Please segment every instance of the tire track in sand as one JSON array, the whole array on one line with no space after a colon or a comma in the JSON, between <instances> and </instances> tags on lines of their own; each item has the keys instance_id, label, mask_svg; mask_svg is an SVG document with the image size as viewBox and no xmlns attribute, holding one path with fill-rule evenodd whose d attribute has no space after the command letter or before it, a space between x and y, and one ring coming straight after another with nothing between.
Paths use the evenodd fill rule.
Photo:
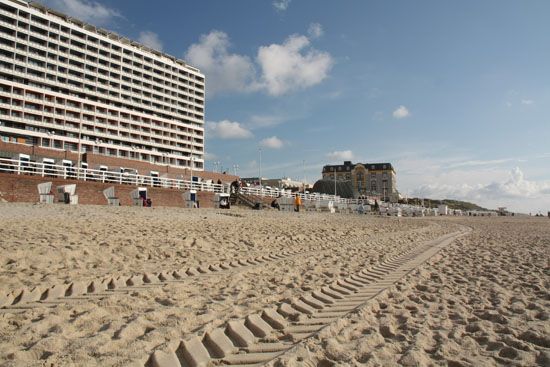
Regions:
<instances>
[{"instance_id":1,"label":"tire track in sand","mask_svg":"<svg viewBox=\"0 0 550 367\"><path fill-rule=\"evenodd\" d=\"M160 286L170 283L186 281L194 277L218 275L229 272L242 270L290 259L294 259L298 256L306 256L312 253L316 254L332 250L332 246L328 245L313 246L307 251L283 251L247 258L237 259L233 261L215 262L199 266L185 267L173 270L166 270L156 273L141 273L130 275L108 275L95 280L75 281L47 286L40 285L30 288L21 288L0 294L0 313L13 312L23 312L28 309L47 306L51 307L61 303L87 299L102 298L110 296L117 292L126 292ZM345 248L353 248L364 245L360 243L354 243L343 246Z\"/></svg>"},{"instance_id":2,"label":"tire track in sand","mask_svg":"<svg viewBox=\"0 0 550 367\"><path fill-rule=\"evenodd\" d=\"M205 367L211 365L260 366L295 348L299 342L316 334L333 322L358 309L371 299L395 283L459 237L469 233L470 229L464 229L424 243L409 251L387 259L381 263L347 277L335 280L332 284L283 302L276 307L264 309L261 313L251 314L244 319L228 321L224 327L217 328L200 336L193 336L178 343L175 350L164 351L158 350L151 354L144 366L151 367Z\"/></svg>"},{"instance_id":3,"label":"tire track in sand","mask_svg":"<svg viewBox=\"0 0 550 367\"><path fill-rule=\"evenodd\" d=\"M158 273L146 273L130 275L113 275L90 281L76 281L65 284L59 284L48 287L38 286L31 288L23 288L0 295L0 308L4 312L22 310L34 307L53 305L63 302L68 302L80 299L92 298L109 296L116 292L136 290L163 285L172 282L179 282L195 277L215 275L230 271L259 266L267 263L280 261L294 256L306 254L313 251L284 251L282 252L218 263L166 271L162 271Z\"/></svg>"}]
</instances>

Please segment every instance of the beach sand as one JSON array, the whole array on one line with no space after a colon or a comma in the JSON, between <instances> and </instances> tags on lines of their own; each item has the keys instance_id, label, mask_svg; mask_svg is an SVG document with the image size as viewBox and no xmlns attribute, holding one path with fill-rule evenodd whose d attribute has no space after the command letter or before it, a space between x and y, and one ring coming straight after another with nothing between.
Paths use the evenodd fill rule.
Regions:
<instances>
[{"instance_id":1,"label":"beach sand","mask_svg":"<svg viewBox=\"0 0 550 367\"><path fill-rule=\"evenodd\" d=\"M384 365L547 365L550 360L549 320L550 300L549 285L550 221L541 219L497 218L376 218L364 216L321 213L285 213L272 211L220 210L15 204L0 203L0 296L21 289L44 291L51 286L97 283L106 279L187 269L293 251L291 255L276 260L252 263L218 275L189 277L179 281L132 287L84 297L63 297L48 303L22 303L0 310L0 366L143 366L153 351L175 349L179 341L202 333L327 284L341 276L351 274L415 247L419 243L456 231L462 225L473 227L473 232L450 245L433 258L353 314L340 319L271 364L279 366Z\"/></svg>"},{"instance_id":2,"label":"beach sand","mask_svg":"<svg viewBox=\"0 0 550 367\"><path fill-rule=\"evenodd\" d=\"M368 303L364 308L329 327L288 355L271 364L277 366L440 366L550 366L550 223L547 219L477 218L459 221L474 228L473 233L457 241L390 289Z\"/></svg>"}]
</instances>

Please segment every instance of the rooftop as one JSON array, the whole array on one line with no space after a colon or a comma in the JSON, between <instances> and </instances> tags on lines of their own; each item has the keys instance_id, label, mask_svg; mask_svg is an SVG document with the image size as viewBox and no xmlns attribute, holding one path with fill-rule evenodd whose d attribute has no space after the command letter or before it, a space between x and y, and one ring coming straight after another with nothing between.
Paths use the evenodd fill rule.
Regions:
<instances>
[{"instance_id":1,"label":"rooftop","mask_svg":"<svg viewBox=\"0 0 550 367\"><path fill-rule=\"evenodd\" d=\"M371 170L390 170L395 171L391 163L353 163L350 161L344 161L344 164L334 165L325 165L322 172L333 172L334 170L341 171L350 171L354 169L358 165L363 165L366 169Z\"/></svg>"},{"instance_id":2,"label":"rooftop","mask_svg":"<svg viewBox=\"0 0 550 367\"><path fill-rule=\"evenodd\" d=\"M106 30L87 23L55 10L36 2L20 0L9 0L10 2L15 3L21 6L26 6L36 10L44 14L56 17L64 21L81 27L88 31L92 32L118 42L138 48L143 51L151 53L159 57L168 59L173 62L186 67L200 74L200 70L187 64L184 60L179 59L173 56L146 46L138 42L119 35L111 31Z\"/></svg>"}]
</instances>

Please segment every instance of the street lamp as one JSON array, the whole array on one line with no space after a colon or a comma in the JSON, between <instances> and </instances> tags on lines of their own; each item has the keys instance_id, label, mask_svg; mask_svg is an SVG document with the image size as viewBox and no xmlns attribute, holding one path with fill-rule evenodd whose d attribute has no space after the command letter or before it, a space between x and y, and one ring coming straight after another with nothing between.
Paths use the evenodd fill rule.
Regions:
<instances>
[{"instance_id":1,"label":"street lamp","mask_svg":"<svg viewBox=\"0 0 550 367\"><path fill-rule=\"evenodd\" d=\"M47 135L49 136L49 148L53 148L54 144L54 138L55 132L53 131L47 131Z\"/></svg>"},{"instance_id":2,"label":"street lamp","mask_svg":"<svg viewBox=\"0 0 550 367\"><path fill-rule=\"evenodd\" d=\"M334 196L338 195L337 194L337 190L336 175L336 165L334 168Z\"/></svg>"},{"instance_id":3,"label":"street lamp","mask_svg":"<svg viewBox=\"0 0 550 367\"><path fill-rule=\"evenodd\" d=\"M191 191L193 188L193 171L194 161L194 157L195 156L191 155L190 160L190 179L191 185L190 183Z\"/></svg>"},{"instance_id":4,"label":"street lamp","mask_svg":"<svg viewBox=\"0 0 550 367\"><path fill-rule=\"evenodd\" d=\"M261 156L262 150L260 146L259 151L259 178L260 194L262 191L262 181L261 172L262 154Z\"/></svg>"},{"instance_id":5,"label":"street lamp","mask_svg":"<svg viewBox=\"0 0 550 367\"><path fill-rule=\"evenodd\" d=\"M194 145L191 144L190 147L191 152L190 153L190 185L191 191L193 188L193 177L194 159Z\"/></svg>"},{"instance_id":6,"label":"street lamp","mask_svg":"<svg viewBox=\"0 0 550 367\"><path fill-rule=\"evenodd\" d=\"M302 166L303 170L303 191L305 195L306 182L305 171L305 160L303 160L303 168Z\"/></svg>"},{"instance_id":7,"label":"street lamp","mask_svg":"<svg viewBox=\"0 0 550 367\"><path fill-rule=\"evenodd\" d=\"M95 145L97 145L97 154L101 154L100 148L101 150L101 144L104 142L100 139L96 139L95 141Z\"/></svg>"},{"instance_id":8,"label":"street lamp","mask_svg":"<svg viewBox=\"0 0 550 367\"><path fill-rule=\"evenodd\" d=\"M82 102L81 104L81 110L79 122L79 130L78 141L78 145L77 150L78 148L77 163L77 179L80 179L81 153L81 148L82 128L82 120L83 116L82 109Z\"/></svg>"},{"instance_id":9,"label":"street lamp","mask_svg":"<svg viewBox=\"0 0 550 367\"><path fill-rule=\"evenodd\" d=\"M169 162L168 153L164 152L165 153L162 153L163 160L163 164L167 165L166 166L166 172L168 172L169 168Z\"/></svg>"},{"instance_id":10,"label":"street lamp","mask_svg":"<svg viewBox=\"0 0 550 367\"><path fill-rule=\"evenodd\" d=\"M233 166L234 171L234 175L237 176L238 168L239 170L239 165L235 164Z\"/></svg>"}]
</instances>

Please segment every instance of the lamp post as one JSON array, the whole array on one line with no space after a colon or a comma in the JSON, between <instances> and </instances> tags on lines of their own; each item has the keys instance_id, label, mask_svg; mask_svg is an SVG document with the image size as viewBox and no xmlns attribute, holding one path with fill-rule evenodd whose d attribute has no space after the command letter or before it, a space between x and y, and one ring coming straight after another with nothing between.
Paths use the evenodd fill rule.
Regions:
<instances>
[{"instance_id":1,"label":"lamp post","mask_svg":"<svg viewBox=\"0 0 550 367\"><path fill-rule=\"evenodd\" d=\"M337 194L337 190L336 175L336 165L334 168L334 194L335 198Z\"/></svg>"},{"instance_id":2,"label":"lamp post","mask_svg":"<svg viewBox=\"0 0 550 367\"><path fill-rule=\"evenodd\" d=\"M54 146L54 138L55 132L53 131L47 131L47 135L49 136L49 148L53 148Z\"/></svg>"},{"instance_id":3,"label":"lamp post","mask_svg":"<svg viewBox=\"0 0 550 367\"><path fill-rule=\"evenodd\" d=\"M235 164L233 166L234 171L234 175L237 176L238 168L239 170L239 165Z\"/></svg>"},{"instance_id":4,"label":"lamp post","mask_svg":"<svg viewBox=\"0 0 550 367\"><path fill-rule=\"evenodd\" d=\"M192 191L193 187L193 172L194 158L193 154L191 154L190 161L190 188Z\"/></svg>"},{"instance_id":5,"label":"lamp post","mask_svg":"<svg viewBox=\"0 0 550 367\"><path fill-rule=\"evenodd\" d=\"M191 150L190 155L190 188L192 191L193 187L193 177L194 159L194 145L191 144L190 149Z\"/></svg>"},{"instance_id":6,"label":"lamp post","mask_svg":"<svg viewBox=\"0 0 550 367\"><path fill-rule=\"evenodd\" d=\"M96 139L95 141L95 145L97 145L97 154L101 154L100 150L101 146L101 144L104 142L100 139Z\"/></svg>"},{"instance_id":7,"label":"lamp post","mask_svg":"<svg viewBox=\"0 0 550 367\"><path fill-rule=\"evenodd\" d=\"M166 171L168 174L169 168L169 162L168 153L164 152L166 153L162 153L163 160L163 164L167 165L166 166Z\"/></svg>"},{"instance_id":8,"label":"lamp post","mask_svg":"<svg viewBox=\"0 0 550 367\"><path fill-rule=\"evenodd\" d=\"M262 181L261 172L262 154L262 150L260 146L259 151L259 178L260 194L262 191Z\"/></svg>"},{"instance_id":9,"label":"lamp post","mask_svg":"<svg viewBox=\"0 0 550 367\"><path fill-rule=\"evenodd\" d=\"M305 171L305 160L303 160L303 168L302 166L303 172L303 191L305 195L306 182Z\"/></svg>"},{"instance_id":10,"label":"lamp post","mask_svg":"<svg viewBox=\"0 0 550 367\"><path fill-rule=\"evenodd\" d=\"M83 115L82 108L82 104L81 102L81 107L79 123L78 145L77 150L78 148L77 159L77 179L80 179L80 175L81 157L81 148L82 128L82 121Z\"/></svg>"}]
</instances>

